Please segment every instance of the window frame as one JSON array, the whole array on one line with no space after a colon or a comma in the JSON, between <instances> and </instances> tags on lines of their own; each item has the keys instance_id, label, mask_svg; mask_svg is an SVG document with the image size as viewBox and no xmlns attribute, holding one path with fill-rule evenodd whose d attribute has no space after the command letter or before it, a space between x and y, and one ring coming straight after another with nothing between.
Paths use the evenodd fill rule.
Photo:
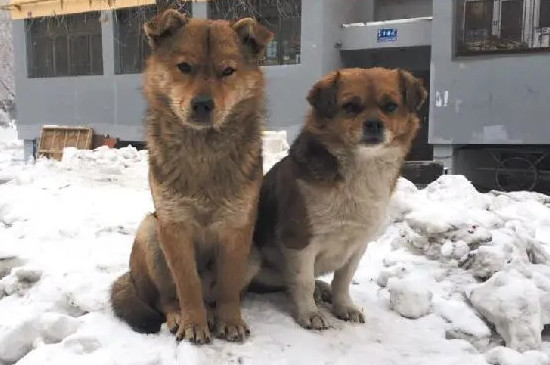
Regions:
<instances>
[{"instance_id":1,"label":"window frame","mask_svg":"<svg viewBox=\"0 0 550 365\"><path fill-rule=\"evenodd\" d=\"M281 16L281 11L274 13L265 11L276 6L274 3L280 3L281 0L212 0L207 2L207 15L208 19L219 19L234 20L241 17L252 17L272 31L274 36L270 44L267 45L265 54L260 61L260 66L282 66L297 65L301 64L302 20L302 0L283 0L282 6L287 8L285 9L289 16ZM289 35L289 37L285 37L283 31L283 23L286 21L294 22L297 29ZM285 46L297 48L296 52L291 52L285 53ZM240 8L231 10L229 6L236 3L240 4ZM294 56L294 62L288 62L284 57L290 57ZM268 57L275 48L275 57ZM298 39L293 42L292 37L293 34ZM219 8L216 4L222 4Z\"/></svg>"},{"instance_id":2,"label":"window frame","mask_svg":"<svg viewBox=\"0 0 550 365\"><path fill-rule=\"evenodd\" d=\"M176 0L158 0L156 4L138 6L113 10L113 23L112 27L113 33L114 61L114 72L115 76L124 75L139 74L143 72L146 57L150 54L150 48L147 42L143 29L143 23L164 9L170 7L186 13L190 17L192 17L192 1L186 0L182 1ZM124 51L126 39L136 39L138 43L133 49L136 52L132 55ZM119 19L124 18L130 19L125 28L120 27Z\"/></svg>"},{"instance_id":3,"label":"window frame","mask_svg":"<svg viewBox=\"0 0 550 365\"><path fill-rule=\"evenodd\" d=\"M88 76L100 76L104 74L102 42L101 12L88 12L76 14L70 14L54 17L39 17L25 20L26 44L27 78L46 78ZM87 38L87 53L83 58L83 53L78 51L73 45L75 40L83 37ZM38 46L46 47L41 57L36 55ZM64 70L60 70L62 61L57 61L64 52ZM80 69L74 60L80 60ZM93 25L94 21L98 24Z\"/></svg>"},{"instance_id":4,"label":"window frame","mask_svg":"<svg viewBox=\"0 0 550 365\"><path fill-rule=\"evenodd\" d=\"M479 57L545 53L550 51L550 46L541 46L540 39L540 27L537 27L540 15L538 11L528 14L531 18L526 20L525 15L521 17L519 40L509 39L503 38L501 34L502 30L502 3L514 0L501 0L498 2L491 0L453 0L453 32L453 58L456 59L479 58ZM493 3L493 6L501 6L495 10L492 6L493 12L489 25L487 35L476 40L467 40L466 37L466 5L469 2ZM533 0L521 0L523 7L534 6L538 4ZM498 35L493 35L495 27L498 28ZM476 50L474 49L476 41L480 49ZM531 24L529 29L523 24ZM494 19L496 15L499 19ZM537 43L537 36L539 39Z\"/></svg>"}]
</instances>

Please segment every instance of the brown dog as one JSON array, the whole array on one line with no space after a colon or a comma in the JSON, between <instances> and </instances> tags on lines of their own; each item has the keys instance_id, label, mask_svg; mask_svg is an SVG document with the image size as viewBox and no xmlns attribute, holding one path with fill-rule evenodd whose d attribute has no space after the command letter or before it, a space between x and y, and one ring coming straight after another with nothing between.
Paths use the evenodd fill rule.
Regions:
<instances>
[{"instance_id":1,"label":"brown dog","mask_svg":"<svg viewBox=\"0 0 550 365\"><path fill-rule=\"evenodd\" d=\"M139 227L130 259L130 271L118 279L112 287L111 300L115 314L139 332L157 332L164 320L179 340L184 339L197 343L210 342L210 335L199 273L205 270L215 270L216 291L213 295L215 303L215 335L231 341L243 340L249 333L248 327L241 317L240 296L248 260L262 176L261 135L264 117L264 79L258 61L273 34L251 18L234 22L190 19L174 10L166 10L143 26L152 50L144 74L144 91L148 104L146 121L149 156L149 179L156 215L146 217Z\"/></svg>"},{"instance_id":2,"label":"brown dog","mask_svg":"<svg viewBox=\"0 0 550 365\"><path fill-rule=\"evenodd\" d=\"M368 244L383 230L387 207L403 163L419 126L417 111L424 102L427 94L420 81L405 70L371 69L345 69L330 73L314 85L307 98L312 107L302 131L290 148L289 155L276 164L264 177L254 238L263 260L263 267L252 282L255 287L286 288L293 300L295 320L304 327L312 329L324 329L328 326L315 301L316 277L334 272L331 288L317 281L317 287L331 296L333 313L338 318L354 322L365 322L363 314L354 304L349 293L349 285Z\"/></svg>"}]
</instances>

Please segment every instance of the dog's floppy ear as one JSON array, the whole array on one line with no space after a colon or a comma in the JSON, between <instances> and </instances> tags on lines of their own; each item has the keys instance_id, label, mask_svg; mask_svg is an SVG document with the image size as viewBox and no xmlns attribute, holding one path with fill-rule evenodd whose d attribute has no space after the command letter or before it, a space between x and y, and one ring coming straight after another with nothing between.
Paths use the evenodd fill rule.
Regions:
<instances>
[{"instance_id":1,"label":"dog's floppy ear","mask_svg":"<svg viewBox=\"0 0 550 365\"><path fill-rule=\"evenodd\" d=\"M399 80L400 86L402 94L403 102L408 108L412 112L417 112L422 106L426 100L427 96L427 92L423 85L421 80L413 76L410 72L398 68Z\"/></svg>"},{"instance_id":2,"label":"dog's floppy ear","mask_svg":"<svg viewBox=\"0 0 550 365\"><path fill-rule=\"evenodd\" d=\"M249 54L257 60L260 59L264 52L267 45L273 38L273 33L265 27L261 25L255 20L251 18L242 18L231 25L233 29Z\"/></svg>"},{"instance_id":3,"label":"dog's floppy ear","mask_svg":"<svg viewBox=\"0 0 550 365\"><path fill-rule=\"evenodd\" d=\"M337 100L338 82L341 74L337 71L326 76L315 84L308 93L307 100L309 103L320 117L331 118L335 115L338 110Z\"/></svg>"},{"instance_id":4,"label":"dog's floppy ear","mask_svg":"<svg viewBox=\"0 0 550 365\"><path fill-rule=\"evenodd\" d=\"M152 49L156 48L162 40L175 34L177 31L185 26L188 20L187 15L170 8L156 15L149 21L144 24L143 28L149 44Z\"/></svg>"}]
</instances>

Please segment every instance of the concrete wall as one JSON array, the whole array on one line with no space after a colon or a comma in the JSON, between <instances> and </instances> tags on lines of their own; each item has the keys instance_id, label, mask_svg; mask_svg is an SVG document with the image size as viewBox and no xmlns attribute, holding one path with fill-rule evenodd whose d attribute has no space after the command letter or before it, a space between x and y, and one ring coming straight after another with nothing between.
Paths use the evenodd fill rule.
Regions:
<instances>
[{"instance_id":1,"label":"concrete wall","mask_svg":"<svg viewBox=\"0 0 550 365\"><path fill-rule=\"evenodd\" d=\"M453 2L450 0L377 0L375 4L375 13L374 20L380 21L394 19L403 19L428 16L432 16L432 2Z\"/></svg>"},{"instance_id":2,"label":"concrete wall","mask_svg":"<svg viewBox=\"0 0 550 365\"><path fill-rule=\"evenodd\" d=\"M17 93L19 139L33 139L38 136L41 125L46 124L89 125L98 133L105 133L126 140L143 140L143 116L145 105L141 92L141 75L114 75L113 23L108 11L109 21L102 24L103 53L104 75L55 78L31 79L27 78L26 54L24 21L14 21L13 29ZM339 0L302 0L301 45L301 65L271 66L264 67L267 84L268 112L268 129L288 129L289 139L293 139L301 126L307 109L305 98L307 92L311 86L321 75L339 64L339 54L333 43L339 38L338 29L346 16L353 13L351 6L338 7ZM193 13L195 17L206 17L206 3L194 3Z\"/></svg>"},{"instance_id":3,"label":"concrete wall","mask_svg":"<svg viewBox=\"0 0 550 365\"><path fill-rule=\"evenodd\" d=\"M473 56L469 58L453 58L454 31L453 26L453 2L434 0L434 7L432 36L431 101L429 139L430 143L442 145L479 144L549 144L550 126L550 108L549 97L550 73L543 70L550 70L550 53L480 56Z\"/></svg>"},{"instance_id":4,"label":"concrete wall","mask_svg":"<svg viewBox=\"0 0 550 365\"><path fill-rule=\"evenodd\" d=\"M102 47L104 74L99 76L58 77L54 78L27 78L26 35L23 20L14 21L13 30L15 60L16 96L18 107L18 130L20 139L33 139L37 137L42 124L89 125L98 133L106 133L127 140L143 140L143 127L142 122L145 105L141 92L141 75L114 75L114 60L113 27L111 14L107 13L109 21L102 24Z\"/></svg>"},{"instance_id":5,"label":"concrete wall","mask_svg":"<svg viewBox=\"0 0 550 365\"><path fill-rule=\"evenodd\" d=\"M380 22L370 22L363 25L348 25L343 30L341 50L354 50L381 49L394 48L415 47L430 46L432 41L431 28L431 18L416 18L418 19L388 21ZM379 42L377 38L378 32L380 28L392 28L397 30L397 39L390 41Z\"/></svg>"},{"instance_id":6,"label":"concrete wall","mask_svg":"<svg viewBox=\"0 0 550 365\"><path fill-rule=\"evenodd\" d=\"M341 28L343 24L358 21L368 21L372 20L374 3L373 1L353 0L323 0L324 4L322 11L322 42L321 65L321 73L325 74L342 66L342 60L340 51L345 29Z\"/></svg>"}]
</instances>

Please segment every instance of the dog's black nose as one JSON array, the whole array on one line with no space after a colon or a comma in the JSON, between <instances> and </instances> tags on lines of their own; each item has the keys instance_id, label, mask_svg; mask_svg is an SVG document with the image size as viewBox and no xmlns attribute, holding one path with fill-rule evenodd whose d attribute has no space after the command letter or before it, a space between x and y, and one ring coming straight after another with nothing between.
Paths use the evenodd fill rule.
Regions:
<instances>
[{"instance_id":1,"label":"dog's black nose","mask_svg":"<svg viewBox=\"0 0 550 365\"><path fill-rule=\"evenodd\" d=\"M375 120L376 121L369 121L365 122L364 126L364 130L369 132L376 133L380 133L384 128L383 124L379 121Z\"/></svg>"},{"instance_id":2,"label":"dog's black nose","mask_svg":"<svg viewBox=\"0 0 550 365\"><path fill-rule=\"evenodd\" d=\"M205 120L210 117L211 112L214 108L214 103L211 97L203 95L199 95L194 98L191 103L193 114L195 118L201 120Z\"/></svg>"},{"instance_id":3,"label":"dog's black nose","mask_svg":"<svg viewBox=\"0 0 550 365\"><path fill-rule=\"evenodd\" d=\"M381 142L383 140L384 128L383 123L378 120L370 120L363 123L363 141L367 143L372 143L372 144Z\"/></svg>"}]
</instances>

